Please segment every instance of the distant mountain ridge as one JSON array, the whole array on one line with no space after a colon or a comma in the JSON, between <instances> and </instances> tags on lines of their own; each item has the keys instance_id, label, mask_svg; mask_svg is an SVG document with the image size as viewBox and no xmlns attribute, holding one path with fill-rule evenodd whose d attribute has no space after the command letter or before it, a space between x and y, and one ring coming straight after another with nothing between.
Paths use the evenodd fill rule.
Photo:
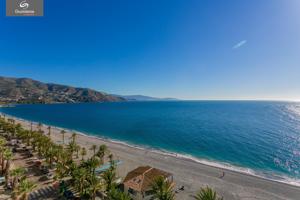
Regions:
<instances>
[{"instance_id":1,"label":"distant mountain ridge","mask_svg":"<svg viewBox=\"0 0 300 200\"><path fill-rule=\"evenodd\" d=\"M141 95L113 95L115 96L123 98L127 100L128 101L168 101L177 100L179 99L173 98L163 98L153 97Z\"/></svg>"},{"instance_id":2,"label":"distant mountain ridge","mask_svg":"<svg viewBox=\"0 0 300 200\"><path fill-rule=\"evenodd\" d=\"M126 101L124 98L115 96L94 90L86 88L81 88L63 85L50 83L45 83L28 78L15 78L1 77L0 75L0 103L64 103L69 103L92 102L105 102Z\"/></svg>"}]
</instances>

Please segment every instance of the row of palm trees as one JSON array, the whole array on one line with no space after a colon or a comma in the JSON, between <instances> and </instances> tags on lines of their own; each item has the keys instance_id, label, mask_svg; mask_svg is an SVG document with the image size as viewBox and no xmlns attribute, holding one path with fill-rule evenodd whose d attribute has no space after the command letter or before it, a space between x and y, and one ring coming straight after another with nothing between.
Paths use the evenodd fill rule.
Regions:
<instances>
[{"instance_id":1,"label":"row of palm trees","mask_svg":"<svg viewBox=\"0 0 300 200\"><path fill-rule=\"evenodd\" d=\"M13 154L11 150L7 145L7 139L9 140L13 137L21 130L21 126L18 124L16 125L14 119L9 119L5 120L5 117L0 117L0 129L4 135L7 137L0 136L0 157L1 175L6 177L5 178L5 183L6 187L9 187L9 178L13 178L12 184L11 186L14 191L12 194L15 200L16 198L23 199L27 199L29 194L36 186L35 184L31 182L26 179L26 176L24 176L25 172L25 168L16 168L12 170L10 170L10 166L12 158L13 158Z\"/></svg>"},{"instance_id":2,"label":"row of palm trees","mask_svg":"<svg viewBox=\"0 0 300 200\"><path fill-rule=\"evenodd\" d=\"M45 159L50 168L56 168L56 173L54 179L58 181L68 179L71 187L77 191L81 199L95 199L97 193L100 193L104 199L111 200L131 200L129 195L120 191L116 182L117 178L116 171L116 165L114 162L113 155L109 153L106 145L99 145L101 146L92 145L89 150L93 153L90 158L86 158L87 153L87 149L77 144L77 137L76 132L72 134L67 143L65 139L67 131L61 130L62 144L56 144L51 139L51 126L47 127L48 133L44 134L41 122L37 126L37 130L33 130L33 125L30 126L30 130L24 129L20 124L16 124L14 119L6 119L5 116L0 118L0 130L5 133L6 139L3 137L0 138L0 162L2 175L6 176L7 181L10 175L13 179L13 183L14 195L20 196L26 199L28 194L37 186L26 179L24 168L19 168L9 171L9 167L12 157L12 153L10 149L6 147L6 141L16 137L24 142L22 143L32 147L33 151L37 152L38 156ZM159 176L152 185L153 200L175 200L175 195L172 183ZM218 196L215 191L208 187L202 189L194 196L195 200L222 200ZM98 176L95 169L104 164L107 155L110 163L110 168ZM65 193L62 189L61 194Z\"/></svg>"},{"instance_id":3,"label":"row of palm trees","mask_svg":"<svg viewBox=\"0 0 300 200\"><path fill-rule=\"evenodd\" d=\"M0 158L1 172L1 176L5 176L5 180L6 179L9 177L9 173L10 165L12 157L12 151L8 148L6 146L6 139L1 137L0 140Z\"/></svg>"},{"instance_id":4,"label":"row of palm trees","mask_svg":"<svg viewBox=\"0 0 300 200\"><path fill-rule=\"evenodd\" d=\"M9 171L9 166L12 155L10 148L6 147L6 140L11 140L13 137L21 140L23 144L32 147L32 149L39 157L44 159L50 168L55 168L55 175L54 179L58 181L66 179L70 179L70 187L75 189L78 193L81 199L95 199L97 192L109 200L115 198L122 197L122 200L130 200L131 198L126 194L119 190L116 183L117 178L116 173L116 166L113 159L113 155L107 153L109 152L106 145L101 145L98 147L94 144L90 149L93 153L92 157L86 159L87 149L77 144L77 136L74 132L69 139L69 143L65 145L65 131L61 131L63 142L63 144L56 144L51 139L51 127L47 127L49 133L45 134L42 129L42 124L37 124L37 130L33 130L32 124L30 130L25 129L19 124L15 124L15 120L2 117L0 119L0 128L3 134L1 134L7 138L1 137L0 140L0 162L3 169L2 173L6 175L7 183L10 178L13 178L13 182L12 186L15 191L13 194L25 197L36 187L36 185L27 180L25 175L25 171L23 168L19 168ZM104 162L106 156L108 156L111 167L100 175L96 175L96 169L105 163ZM81 159L78 157L80 153Z\"/></svg>"}]
</instances>

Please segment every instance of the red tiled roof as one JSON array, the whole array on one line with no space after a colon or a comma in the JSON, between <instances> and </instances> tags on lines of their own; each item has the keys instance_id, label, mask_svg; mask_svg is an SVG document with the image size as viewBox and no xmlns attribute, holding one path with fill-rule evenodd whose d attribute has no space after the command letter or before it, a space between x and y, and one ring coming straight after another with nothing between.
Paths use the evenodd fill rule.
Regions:
<instances>
[{"instance_id":1,"label":"red tiled roof","mask_svg":"<svg viewBox=\"0 0 300 200\"><path fill-rule=\"evenodd\" d=\"M145 191L151 187L151 185L155 179L156 178L160 176L162 176L166 178L172 175L171 173L166 172L159 169L153 168L149 166L141 166L128 173L123 182L124 184L133 189L137 191Z\"/></svg>"}]
</instances>

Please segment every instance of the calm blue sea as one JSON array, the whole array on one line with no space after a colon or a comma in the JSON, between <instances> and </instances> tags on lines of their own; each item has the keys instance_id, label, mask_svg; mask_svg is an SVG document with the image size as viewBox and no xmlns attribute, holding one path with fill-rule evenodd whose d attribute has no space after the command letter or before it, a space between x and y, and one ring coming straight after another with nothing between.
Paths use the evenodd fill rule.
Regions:
<instances>
[{"instance_id":1,"label":"calm blue sea","mask_svg":"<svg viewBox=\"0 0 300 200\"><path fill-rule=\"evenodd\" d=\"M171 152L216 164L237 170L241 170L274 179L290 182L296 182L300 180L300 104L289 102L230 101L171 101L169 102L131 102L109 103L67 104L39 105L20 105L10 108L0 108L1 112L18 117L78 131L91 135L122 141L131 144Z\"/></svg>"}]
</instances>

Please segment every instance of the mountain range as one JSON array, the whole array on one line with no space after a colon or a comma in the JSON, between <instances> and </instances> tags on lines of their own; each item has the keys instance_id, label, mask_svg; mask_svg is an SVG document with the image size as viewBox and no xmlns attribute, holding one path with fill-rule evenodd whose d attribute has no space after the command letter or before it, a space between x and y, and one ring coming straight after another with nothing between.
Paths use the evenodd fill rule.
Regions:
<instances>
[{"instance_id":1,"label":"mountain range","mask_svg":"<svg viewBox=\"0 0 300 200\"><path fill-rule=\"evenodd\" d=\"M5 103L70 103L93 102L105 102L126 101L124 98L115 96L101 92L86 88L81 88L69 86L50 83L42 83L42 82L27 78L16 78L0 77L0 102Z\"/></svg>"},{"instance_id":2,"label":"mountain range","mask_svg":"<svg viewBox=\"0 0 300 200\"><path fill-rule=\"evenodd\" d=\"M172 98L159 98L141 95L123 95L109 94L87 88L82 88L63 85L51 83L45 83L28 78L19 78L1 77L0 75L0 103L72 103L95 102L107 102L130 101L156 101L173 100L177 100Z\"/></svg>"},{"instance_id":3,"label":"mountain range","mask_svg":"<svg viewBox=\"0 0 300 200\"><path fill-rule=\"evenodd\" d=\"M148 96L140 95L113 95L115 96L123 98L127 100L128 101L168 101L177 100L179 99L173 98L161 98Z\"/></svg>"}]
</instances>

